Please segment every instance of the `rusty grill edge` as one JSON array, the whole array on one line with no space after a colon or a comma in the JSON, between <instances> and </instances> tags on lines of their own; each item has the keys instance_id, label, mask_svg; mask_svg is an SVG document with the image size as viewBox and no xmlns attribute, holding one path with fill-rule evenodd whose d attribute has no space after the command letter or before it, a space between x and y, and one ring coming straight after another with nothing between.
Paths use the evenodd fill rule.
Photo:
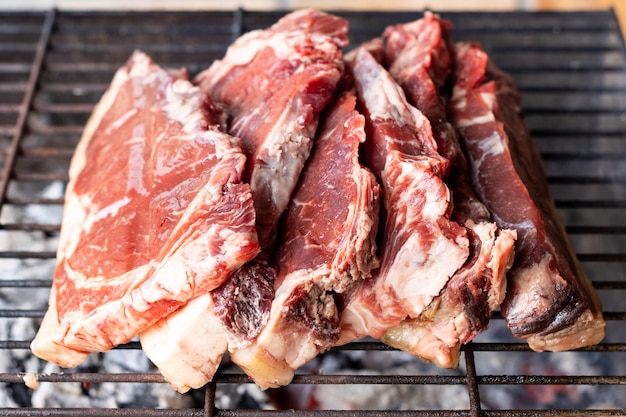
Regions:
<instances>
[{"instance_id":1,"label":"rusty grill edge","mask_svg":"<svg viewBox=\"0 0 626 417\"><path fill-rule=\"evenodd\" d=\"M15 91L23 94L20 104L0 102L0 110L17 114L14 123L0 123L0 134L7 139L1 155L3 164L0 181L0 206L61 205L62 199L12 196L9 189L12 181L46 182L67 180L67 171L37 172L21 169L17 163L20 157L40 159L58 158L69 163L73 147L24 146L28 134L77 137L81 133L84 119L108 84L113 72L133 49L106 44L107 37L137 36L141 39L155 37L154 41L139 41L151 45L156 62L165 65L185 66L193 73L221 55L228 43L246 31L272 24L283 12L252 12L239 9L232 12L205 13L217 21L224 20L223 27L202 31L202 20L187 12L166 14L157 12L104 15L100 20L97 12L63 12L55 11L10 14L11 24L0 28L0 36L15 31L31 32L38 37L28 66L7 64L0 71L0 94ZM293 384L369 384L466 385L469 397L469 410L361 410L357 411L323 410L292 411L232 409L222 410L215 407L216 386L220 384L242 384L251 382L243 375L220 372L204 389L204 407L173 410L136 408L126 409L46 408L0 408L0 414L7 416L266 416L435 416L510 416L625 415L624 409L598 410L482 410L479 388L486 385L626 385L626 376L608 376L478 375L476 367L476 352L531 352L526 344L477 342L463 346L466 375L296 375ZM515 76L522 74L563 72L575 74L603 70L615 75L617 82L616 92L626 96L626 51L614 13L610 11L602 15L612 19L607 29L603 26L584 28L590 34L606 32L621 39L616 47L606 47L607 60L601 64L587 63L585 68L555 68L550 60L529 68L503 65ZM165 383L159 373L54 373L37 375L40 383L83 383L106 382L135 383ZM417 18L420 14L382 13L378 25L368 26L377 17L374 12L343 12L353 25L352 45L376 35L388 24ZM561 113L574 118L579 113L600 117L608 114L617 116L596 130L588 129L587 134L611 138L617 143L626 142L625 121L626 99L617 107L598 112L592 108L585 111L566 110ZM593 154L585 151L541 152L546 161L592 160L625 162L626 146L622 146L619 152ZM498 36L498 28L481 27L480 22L499 15L495 13L443 13L444 17L456 20L478 21L461 27L461 35L471 40L477 33ZM80 89L94 97L91 103L38 103L36 95L46 89L64 92ZM549 174L550 184L625 184L626 176L619 172L617 176L582 176ZM622 210L626 209L626 200L600 197L596 199L556 199L560 209L597 207ZM168 25L178 23L188 17L192 23L175 34L182 49L189 48L184 60L196 54L205 54L202 62L179 62L179 51L166 45L159 46L158 40L168 36ZM596 226L567 225L571 235L625 236L626 223ZM605 291L626 291L626 277L622 266L616 276L593 277L595 289ZM60 224L0 223L0 231L36 231L46 233L58 233ZM582 262L617 264L626 263L623 247L615 253L580 253ZM55 251L0 250L0 259L54 259ZM2 277L0 288L48 288L52 279L14 279ZM534 137L557 137L582 135L586 131L553 128L540 122L532 128ZM37 309L0 309L0 320L11 318L42 318L45 311ZM72 74L93 71L96 80L45 80L56 69ZM615 352L626 352L626 343L604 343L580 350L608 355ZM392 350L379 342L358 342L332 350ZM0 350L29 350L30 340L0 340ZM533 33L532 15L520 13L521 25L510 30L512 34ZM532 45L491 45L483 40L488 50L506 53L526 46L532 50ZM29 73L23 85L4 81L3 76L13 71ZM0 383L23 383L24 373L0 373ZM607 321L626 321L626 311L604 311ZM58 119L40 123L31 121L32 113L55 114ZM86 16L102 24L89 28L80 25L81 18ZM202 38L214 34L220 39L217 46L203 43ZM100 36L105 41L91 40L68 49L69 43ZM144 28L127 22L138 16L147 24ZM543 90L530 84L522 87L522 93ZM139 349L139 343L133 342L116 349ZM526 114L540 116L551 112L531 109ZM570 48L554 46L554 54L570 52ZM562 30L580 36L575 24ZM597 92L605 91L605 87L581 86ZM120 16L122 34L112 23ZM584 22L585 14L579 13L576 17ZM22 25L21 16L26 16L27 25ZM1 50L20 50L10 46ZM188 38L192 39L190 46L185 43Z\"/></svg>"}]
</instances>

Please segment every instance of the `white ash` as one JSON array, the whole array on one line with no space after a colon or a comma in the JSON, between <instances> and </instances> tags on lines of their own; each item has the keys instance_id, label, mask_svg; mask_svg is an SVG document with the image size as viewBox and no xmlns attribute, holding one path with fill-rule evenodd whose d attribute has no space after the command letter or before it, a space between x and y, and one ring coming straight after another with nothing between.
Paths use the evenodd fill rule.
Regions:
<instances>
[{"instance_id":1,"label":"white ash","mask_svg":"<svg viewBox=\"0 0 626 417\"><path fill-rule=\"evenodd\" d=\"M445 409L460 410L469 408L469 396L467 387L463 384L459 385L416 385L394 384L357 384L337 386L333 385L293 385L279 389L280 393L270 394L277 400L288 398L289 404L278 405L302 408L356 410L372 409L377 410ZM407 353L395 351L339 351L324 354L305 366L300 372L319 373L338 375L342 374L375 376L392 375L439 375L460 376L465 374L463 366L456 370L447 371L423 363Z\"/></svg>"},{"instance_id":2,"label":"white ash","mask_svg":"<svg viewBox=\"0 0 626 417\"><path fill-rule=\"evenodd\" d=\"M244 384L217 384L215 406L220 409L266 409L285 408L284 398L298 399L300 408L355 409L468 409L469 397L466 385L345 385L340 387L329 385L293 385L277 390L262 391L252 383ZM41 382L35 391L23 384L0 384L0 404L7 407L108 407L177 408L202 407L205 395L201 389L182 396L164 383L57 383ZM578 352L560 353L476 352L476 363L478 375L626 375L626 353ZM480 395L483 409L540 408L623 408L626 404L619 386L568 385L564 386L522 385L481 386ZM395 375L465 375L464 361L458 370L446 371L422 363L408 354L392 351L336 351L321 355L298 372L334 374ZM34 357L28 349L6 349L0 357L0 373L56 374L62 372L111 373L158 372L141 350L119 349L104 353L91 355L86 362L74 370L63 369ZM58 232L0 230L0 251L55 252L58 240ZM21 206L5 205L0 216L2 224L60 224L62 213L62 205L41 204ZM17 280L32 279L51 280L54 269L54 259L8 259L0 259L1 279ZM0 309L14 310L21 309L46 310L50 288L21 288L1 287L0 292ZM39 326L39 319L23 318L5 318L0 321L0 340L28 341L33 338ZM38 188L13 186L11 193L57 199L62 198L64 189L62 181ZM490 330L478 337L477 342L520 342L513 338L502 320L492 321ZM612 341L624 342L622 327L606 331ZM241 372L226 358L219 372ZM608 310L621 311L621 298L606 306Z\"/></svg>"},{"instance_id":3,"label":"white ash","mask_svg":"<svg viewBox=\"0 0 626 417\"><path fill-rule=\"evenodd\" d=\"M623 408L624 404L620 386L609 386L576 384L558 385L514 384L512 385L481 385L480 396L482 406L484 410L521 409L565 409ZM478 375L539 376L563 377L574 376L593 376L610 375L611 355L603 352L528 352L475 352L475 361ZM492 322L491 328L475 340L479 342L499 343L504 340L508 342L521 342L512 338L502 319Z\"/></svg>"}]
</instances>

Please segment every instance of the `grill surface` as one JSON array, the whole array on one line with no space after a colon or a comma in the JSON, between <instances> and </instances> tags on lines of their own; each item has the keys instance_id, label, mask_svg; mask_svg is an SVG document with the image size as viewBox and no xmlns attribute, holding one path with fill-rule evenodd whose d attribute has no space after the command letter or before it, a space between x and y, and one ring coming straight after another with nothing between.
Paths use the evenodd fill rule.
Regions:
<instances>
[{"instance_id":1,"label":"grill surface","mask_svg":"<svg viewBox=\"0 0 626 417\"><path fill-rule=\"evenodd\" d=\"M537 13L441 13L454 23L454 40L480 40L495 62L514 76L522 92L527 121L544 157L549 181L577 252L603 301L608 335L603 344L580 351L596 367L590 370L573 366L570 371L556 373L544 365L567 354L533 353L523 344L508 338L501 319L496 317L488 331L463 349L464 362L457 372L425 367L426 371L407 375L380 375L363 370L346 375L317 373L296 375L294 386L347 384L382 385L407 385L416 392L428 387L464 386L466 408L458 410L443 404L437 409L337 411L270 411L219 408L215 405L220 386L250 384L245 375L222 370L206 388L195 393L195 406L173 410L138 407L123 410L107 408L33 408L23 385L24 372L37 362L27 350L38 320L43 316L53 268L63 198L49 191L67 181L67 166L88 116L116 70L136 48L144 50L163 66L186 67L192 75L223 55L229 43L248 30L270 26L283 12L113 12L13 12L0 14L0 236L10 244L0 243L0 300L17 300L18 308L0 309L0 323L9 329L22 319L35 322L30 334L15 335L8 331L0 334L0 356L10 353L23 360L12 368L0 362L0 382L12 392L24 392L21 408L11 408L0 400L0 414L7 416L79 415L106 416L225 416L389 416L393 415L454 416L626 415L626 331L626 220L626 50L613 12ZM81 369L38 373L39 381L56 389L102 383L137 384L165 384L158 372L96 373ZM490 401L503 387L516 390L512 397L530 398L527 392L565 392L568 387L588 386L585 395L599 399L590 410L578 409L581 403L570 396L562 397L557 409L530 402L499 407ZM419 13L339 12L350 21L352 46L380 34L386 25L420 18ZM340 351L397 353L377 342L360 342L343 347ZM528 369L508 369L503 365L522 355L543 365ZM138 343L130 343L120 349L139 350ZM601 398L616 398L609 407Z\"/></svg>"}]
</instances>

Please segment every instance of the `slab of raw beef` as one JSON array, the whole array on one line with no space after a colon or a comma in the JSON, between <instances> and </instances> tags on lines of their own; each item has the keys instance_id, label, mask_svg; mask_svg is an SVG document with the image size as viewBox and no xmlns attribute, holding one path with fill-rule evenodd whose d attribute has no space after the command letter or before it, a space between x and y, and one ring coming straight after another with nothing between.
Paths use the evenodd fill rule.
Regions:
<instances>
[{"instance_id":1,"label":"slab of raw beef","mask_svg":"<svg viewBox=\"0 0 626 417\"><path fill-rule=\"evenodd\" d=\"M345 297L345 305L341 315L341 336L338 343L345 343L368 335L379 338L390 328L397 325L404 319L419 317L458 269L462 267L470 253L465 228L450 220L451 204L450 192L442 178L449 168L449 161L439 155L429 122L421 112L406 102L403 91L371 54L364 49L359 49L354 64L354 78L361 107L366 119L367 140L363 149L364 159L382 184L383 218L384 229L381 250L381 265L372 279L366 280Z\"/></svg>"},{"instance_id":2,"label":"slab of raw beef","mask_svg":"<svg viewBox=\"0 0 626 417\"><path fill-rule=\"evenodd\" d=\"M172 74L160 68L141 52L134 52L124 67L119 69L88 122L71 163L55 272L49 308L32 346L33 352L40 357L67 367L79 365L88 352L107 350L130 339L197 296L220 286L233 271L257 255L260 249L255 228L255 213L249 186L242 183L245 158L236 139L217 130L211 101L186 79L186 73Z\"/></svg>"},{"instance_id":3,"label":"slab of raw beef","mask_svg":"<svg viewBox=\"0 0 626 417\"><path fill-rule=\"evenodd\" d=\"M446 114L446 100L441 91L451 71L450 36L450 24L427 11L422 19L412 22L388 27L384 32L385 46L385 61L392 76L404 90L408 101L424 114L430 122L439 152L451 160L452 166L446 181L452 192L454 207L451 218L466 228L470 246L470 255L461 269L454 274L441 294L435 298L423 314L416 318L405 320L399 325L388 330L382 338L383 342L414 354L424 360L445 368L454 368L458 366L461 345L470 341L481 331L486 330L493 311L499 307L505 296L506 284L506 273L512 262L515 231L501 230L490 220L489 212L472 191L467 179L467 165L453 126L448 122Z\"/></svg>"},{"instance_id":4,"label":"slab of raw beef","mask_svg":"<svg viewBox=\"0 0 626 417\"><path fill-rule=\"evenodd\" d=\"M276 274L275 267L262 260L254 259L233 272L221 286L192 300L175 312L140 333L140 340L142 348L150 360L154 363L170 385L180 393L200 388L212 380L226 351L233 351L248 345L259 333L266 323L274 293L273 285Z\"/></svg>"},{"instance_id":5,"label":"slab of raw beef","mask_svg":"<svg viewBox=\"0 0 626 417\"><path fill-rule=\"evenodd\" d=\"M209 294L204 309L185 307L176 313L180 320L188 322L192 330L186 331L164 322L141 334L142 346L171 384L180 392L200 387L211 380L219 363L215 354L222 348L186 351L187 337L191 334L215 333L219 341L224 338L228 350L232 353L249 345L257 336L267 321L274 292L276 269L271 263L276 223L286 207L305 160L308 156L317 124L318 114L331 98L342 69L339 48L345 44L347 27L344 20L316 11L299 11L286 16L269 29L245 34L231 46L223 60L218 61L196 79L200 86L225 104L231 117L231 132L241 136L244 148L249 158L245 177L250 181L257 212L257 227L263 237L265 254L236 270L223 285Z\"/></svg>"},{"instance_id":6,"label":"slab of raw beef","mask_svg":"<svg viewBox=\"0 0 626 417\"><path fill-rule=\"evenodd\" d=\"M508 275L508 287L506 297L502 305L502 313L508 326L516 337L525 339L533 350L561 351L599 343L604 335L604 323L598 298L583 270L567 237L562 219L557 211L547 183L544 169L539 152L521 116L520 97L512 79L489 63L487 55L478 44L458 43L454 49L456 64L454 89L450 107L454 122L467 151L474 188L499 226L515 229L517 233L515 261Z\"/></svg>"},{"instance_id":7,"label":"slab of raw beef","mask_svg":"<svg viewBox=\"0 0 626 417\"><path fill-rule=\"evenodd\" d=\"M281 243L277 254L278 276L276 283L276 296L273 302L268 322L254 342L247 348L233 352L232 359L239 365L263 388L285 385L290 382L296 369L336 343L339 333L339 319L333 292L341 293L363 279L369 277L378 265L375 240L378 222L379 186L373 174L359 163L358 147L365 140L364 117L355 110L356 98L353 91L347 91L334 102L322 120L311 155L305 167L284 220L279 239Z\"/></svg>"},{"instance_id":8,"label":"slab of raw beef","mask_svg":"<svg viewBox=\"0 0 626 417\"><path fill-rule=\"evenodd\" d=\"M341 48L348 44L347 36L348 24L344 19L315 10L299 10L285 16L270 28L247 33L233 43L222 60L217 61L194 80L218 102L224 104L232 118L230 133L241 138L248 158L245 177L251 186L255 205L258 213L257 224L261 246L266 251L272 252L278 220L286 208L303 166L310 152L317 125L319 112L330 102L343 70Z\"/></svg>"}]
</instances>

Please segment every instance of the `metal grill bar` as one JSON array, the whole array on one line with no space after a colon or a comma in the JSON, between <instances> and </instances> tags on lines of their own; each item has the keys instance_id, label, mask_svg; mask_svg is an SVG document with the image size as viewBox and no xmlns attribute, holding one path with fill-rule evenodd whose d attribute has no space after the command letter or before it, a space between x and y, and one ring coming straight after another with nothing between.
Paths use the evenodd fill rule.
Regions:
<instances>
[{"instance_id":1,"label":"metal grill bar","mask_svg":"<svg viewBox=\"0 0 626 417\"><path fill-rule=\"evenodd\" d=\"M384 417L403 416L436 417L458 417L471 416L470 412L462 410L438 410L434 411L426 410L418 410L410 411L404 410L382 411L374 411L368 410L355 412L343 411L312 410L305 413L294 411L216 410L215 417L260 417L264 416L289 417L305 416L318 417ZM203 410L191 409L183 410L143 409L87 409L83 408L69 409L28 409L18 410L6 409L0 409L4 416L10 417L27 415L35 417L43 416L50 417L81 417L85 416L94 417L118 416L139 417L151 416L168 417L189 417L204 416ZM603 417L624 415L618 410L535 410L531 411L521 410L506 410L507 415L518 417L589 416L602 416ZM481 414L486 417L495 416L500 416L501 412L493 412L485 411Z\"/></svg>"},{"instance_id":2,"label":"metal grill bar","mask_svg":"<svg viewBox=\"0 0 626 417\"><path fill-rule=\"evenodd\" d=\"M468 349L466 345L465 354L467 381L467 385L469 390L470 412L471 417L479 417L481 413L481 407L479 390L478 385L478 378L476 372L476 368L474 360L474 355L470 345Z\"/></svg>"},{"instance_id":3,"label":"metal grill bar","mask_svg":"<svg viewBox=\"0 0 626 417\"><path fill-rule=\"evenodd\" d=\"M483 41L496 63L513 74L522 92L527 119L549 170L549 183L555 188L558 207L574 219L568 223L568 231L575 239L618 242L613 250L586 248L577 255L587 268L611 271L609 275L593 276L595 288L618 298L626 291L626 253L622 253L626 230L623 220L626 173L621 167L626 155L626 100L626 49L613 13L597 12L589 13L443 13L455 24L454 39ZM230 13L132 13L50 12L45 15L43 27L35 18L0 25L0 62L0 76L16 82L0 82L0 113L0 137L10 137L10 146L1 153L3 161L0 209L23 211L37 206L48 207L63 205L63 199L34 193L12 194L10 184L39 189L56 181L67 182L67 165L87 118L117 68L136 47L146 50L161 64L187 67L192 74L206 67L215 58L221 56L227 44L245 32L273 24L284 12L252 12L238 9ZM451 373L393 375L363 374L308 373L296 375L293 386L343 385L344 386L467 387L467 406L459 410L292 410L220 409L217 405L222 387L251 385L246 375L222 370L202 393L202 406L170 410L139 407L127 409L95 408L0 408L0 414L8 416L271 416L503 416L626 415L625 409L491 410L488 388L519 387L585 386L619 388L626 385L626 376L519 372L498 374L482 370L484 355L536 355L522 342L476 341L462 348L464 369ZM76 372L38 372L40 384L165 384L162 376L155 372L93 372L80 370ZM386 13L344 12L351 23L352 45L377 35L387 25L420 17L420 13ZM56 236L59 231L59 221L0 220L0 234ZM29 292L45 290L51 285L50 275L24 277L10 272L0 279L0 291L22 291L27 299ZM52 263L56 253L48 248L34 249L26 245L0 251L0 262ZM0 319L7 321L39 320L45 312L42 308L0 308ZM391 353L395 350L379 342L363 341L332 349L329 355L345 352ZM619 359L626 351L626 343L622 340L578 350L585 354ZM31 340L15 338L0 341L0 351L28 351ZM604 312L610 326L626 323L626 312L619 306L613 305ZM25 372L0 372L0 384L23 386ZM34 48L28 42L4 47L3 41L18 32L39 40ZM615 216L613 220L597 224L575 219L589 213L594 217ZM10 62L9 55L29 56L35 51L33 65ZM140 351L139 342L131 342L113 350ZM612 192L582 198L582 194L603 188ZM568 164L581 168L564 172L554 168ZM22 90L26 91L21 104L13 97ZM494 327L502 326L502 316L495 314ZM566 192L578 186L581 196ZM598 166L606 171L589 171Z\"/></svg>"},{"instance_id":4,"label":"metal grill bar","mask_svg":"<svg viewBox=\"0 0 626 417\"><path fill-rule=\"evenodd\" d=\"M469 346L473 352L533 352L525 343L487 343L473 342L473 344L461 347L463 352L468 352ZM392 351L394 349L379 342L354 342L347 346L335 347L330 351L344 351L348 350L371 351ZM626 345L621 343L604 343L602 344L578 349L579 352L604 352L609 353L622 352L626 352ZM30 349L30 340L17 341L16 339L9 341L0 341L0 349ZM141 348L138 342L131 342L127 344L118 346L113 349L139 349Z\"/></svg>"},{"instance_id":5,"label":"metal grill bar","mask_svg":"<svg viewBox=\"0 0 626 417\"><path fill-rule=\"evenodd\" d=\"M55 17L55 11L52 10L47 13L42 27L40 36L32 66L29 71L31 71L24 97L19 110L18 119L14 128L13 138L10 145L0 179L0 208L4 205L9 182L19 149L19 145L26 125L27 118L33 99L44 61L47 46L52 32L53 24Z\"/></svg>"}]
</instances>

